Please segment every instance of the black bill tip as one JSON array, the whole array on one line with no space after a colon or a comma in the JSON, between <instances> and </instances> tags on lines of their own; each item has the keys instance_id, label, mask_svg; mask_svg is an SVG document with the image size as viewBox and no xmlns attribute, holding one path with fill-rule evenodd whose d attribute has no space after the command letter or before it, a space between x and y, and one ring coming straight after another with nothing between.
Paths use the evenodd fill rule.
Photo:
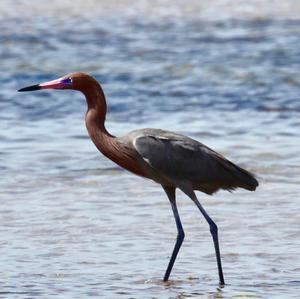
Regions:
<instances>
[{"instance_id":1,"label":"black bill tip","mask_svg":"<svg viewBox=\"0 0 300 299\"><path fill-rule=\"evenodd\" d=\"M42 88L38 85L40 84L35 84L37 85L34 85L22 88L17 91L19 92L23 92L30 91L39 90Z\"/></svg>"}]
</instances>

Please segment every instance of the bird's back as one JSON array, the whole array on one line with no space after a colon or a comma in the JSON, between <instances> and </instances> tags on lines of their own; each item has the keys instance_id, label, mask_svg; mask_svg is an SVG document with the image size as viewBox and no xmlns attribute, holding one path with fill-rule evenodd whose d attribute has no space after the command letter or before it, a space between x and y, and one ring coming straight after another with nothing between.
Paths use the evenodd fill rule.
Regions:
<instances>
[{"instance_id":1,"label":"bird's back","mask_svg":"<svg viewBox=\"0 0 300 299\"><path fill-rule=\"evenodd\" d=\"M254 176L249 172L231 162L219 154L203 144L193 139L183 135L158 129L143 129L133 131L120 139L121 142L133 147L149 170L149 177L160 183L165 183L165 178L175 186L181 181L187 181L193 184L194 190L199 190L208 194L212 194L220 189L233 190L239 187L252 191L256 189L258 183ZM159 181L164 179L164 182Z\"/></svg>"}]
</instances>

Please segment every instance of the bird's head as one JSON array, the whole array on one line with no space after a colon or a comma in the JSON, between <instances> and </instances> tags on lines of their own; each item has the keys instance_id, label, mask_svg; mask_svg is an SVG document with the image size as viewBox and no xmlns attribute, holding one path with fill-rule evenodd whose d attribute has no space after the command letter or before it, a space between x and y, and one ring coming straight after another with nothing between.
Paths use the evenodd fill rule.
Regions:
<instances>
[{"instance_id":1,"label":"bird's head","mask_svg":"<svg viewBox=\"0 0 300 299\"><path fill-rule=\"evenodd\" d=\"M98 84L96 80L91 76L85 73L78 72L76 73L72 73L51 81L46 82L25 87L18 90L20 92L31 91L45 89L67 89L78 90L82 91L89 86L93 84Z\"/></svg>"}]
</instances>

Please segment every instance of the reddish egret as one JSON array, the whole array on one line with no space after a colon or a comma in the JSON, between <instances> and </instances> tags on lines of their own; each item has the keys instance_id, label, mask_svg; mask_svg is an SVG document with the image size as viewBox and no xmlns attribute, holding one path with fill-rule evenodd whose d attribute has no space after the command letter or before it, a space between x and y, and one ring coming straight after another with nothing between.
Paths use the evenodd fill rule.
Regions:
<instances>
[{"instance_id":1,"label":"reddish egret","mask_svg":"<svg viewBox=\"0 0 300 299\"><path fill-rule=\"evenodd\" d=\"M158 129L142 129L133 131L122 137L115 137L108 132L104 126L107 108L105 97L100 84L90 75L83 73L72 73L58 79L44 83L30 86L20 89L21 92L43 89L71 89L80 91L85 95L87 103L87 110L85 118L88 133L97 148L107 157L122 167L138 175L152 180L160 184L166 193L172 208L178 232L177 238L163 281L168 280L177 255L185 236L177 208L175 193L176 187L184 192L197 206L209 225L215 249L220 285L225 285L221 262L217 226L209 216L196 197L194 190L198 190L211 195L220 189L231 190L243 188L254 192L259 183L251 173L232 163L221 155L199 142L188 137L175 133Z\"/></svg>"}]
</instances>

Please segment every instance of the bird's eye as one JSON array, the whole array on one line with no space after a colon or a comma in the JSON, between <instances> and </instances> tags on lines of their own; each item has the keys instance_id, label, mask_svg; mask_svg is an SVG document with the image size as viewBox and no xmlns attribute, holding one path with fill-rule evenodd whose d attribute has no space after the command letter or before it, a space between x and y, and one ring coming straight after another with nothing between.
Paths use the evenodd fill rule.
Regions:
<instances>
[{"instance_id":1,"label":"bird's eye","mask_svg":"<svg viewBox=\"0 0 300 299\"><path fill-rule=\"evenodd\" d=\"M61 81L63 84L70 85L72 84L72 79L70 78L66 78L68 79L64 79Z\"/></svg>"}]
</instances>

